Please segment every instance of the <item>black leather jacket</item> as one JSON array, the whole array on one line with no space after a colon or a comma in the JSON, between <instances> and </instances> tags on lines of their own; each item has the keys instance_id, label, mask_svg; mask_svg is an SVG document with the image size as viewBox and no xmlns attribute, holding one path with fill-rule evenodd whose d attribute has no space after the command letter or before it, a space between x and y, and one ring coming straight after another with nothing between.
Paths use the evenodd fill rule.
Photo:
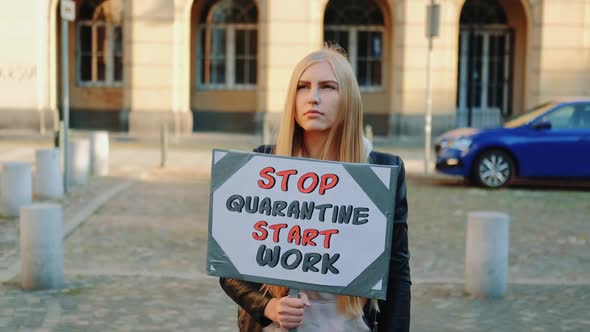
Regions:
<instances>
[{"instance_id":1,"label":"black leather jacket","mask_svg":"<svg viewBox=\"0 0 590 332\"><path fill-rule=\"evenodd\" d=\"M372 309L369 300L364 308L364 317L367 324L373 331L386 332L402 332L409 331L410 317L410 302L411 296L410 292L411 280L410 275L407 224L407 206L405 172L402 160L398 156L372 151L369 156L369 163L385 165L399 165L401 170L399 175L395 208L394 221L387 294L387 300L378 300L380 313ZM271 298L271 294L263 294L260 290L261 284L226 278L220 278L221 288L239 305L238 312L238 324L240 332L259 332L264 327L273 322L264 316L264 309ZM265 153L269 154L273 153L274 146L266 145L257 148L253 152Z\"/></svg>"}]
</instances>

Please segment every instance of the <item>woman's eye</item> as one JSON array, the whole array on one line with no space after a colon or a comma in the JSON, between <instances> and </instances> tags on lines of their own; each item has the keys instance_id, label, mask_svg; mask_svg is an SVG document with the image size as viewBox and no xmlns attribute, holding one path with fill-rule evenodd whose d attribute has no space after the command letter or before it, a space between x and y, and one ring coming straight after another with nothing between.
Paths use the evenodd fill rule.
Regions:
<instances>
[{"instance_id":1,"label":"woman's eye","mask_svg":"<svg viewBox=\"0 0 590 332\"><path fill-rule=\"evenodd\" d=\"M298 85L297 88L297 90L299 90L307 87L305 86L307 85Z\"/></svg>"},{"instance_id":2,"label":"woman's eye","mask_svg":"<svg viewBox=\"0 0 590 332\"><path fill-rule=\"evenodd\" d=\"M325 89L331 89L333 90L337 88L333 85L326 85L322 87Z\"/></svg>"}]
</instances>

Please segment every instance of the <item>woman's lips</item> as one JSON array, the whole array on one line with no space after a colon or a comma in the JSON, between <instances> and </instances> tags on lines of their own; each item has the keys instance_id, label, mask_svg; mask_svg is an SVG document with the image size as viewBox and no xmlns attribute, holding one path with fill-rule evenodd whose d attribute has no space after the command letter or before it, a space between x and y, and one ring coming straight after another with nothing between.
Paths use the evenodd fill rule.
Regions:
<instances>
[{"instance_id":1,"label":"woman's lips","mask_svg":"<svg viewBox=\"0 0 590 332\"><path fill-rule=\"evenodd\" d=\"M304 115L322 115L324 114L317 110L309 110L305 112Z\"/></svg>"}]
</instances>

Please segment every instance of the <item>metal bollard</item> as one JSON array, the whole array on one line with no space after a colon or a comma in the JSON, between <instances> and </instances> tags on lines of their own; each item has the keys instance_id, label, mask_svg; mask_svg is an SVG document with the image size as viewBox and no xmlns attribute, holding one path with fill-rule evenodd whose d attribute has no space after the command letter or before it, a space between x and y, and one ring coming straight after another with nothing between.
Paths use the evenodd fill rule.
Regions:
<instances>
[{"instance_id":1,"label":"metal bollard","mask_svg":"<svg viewBox=\"0 0 590 332\"><path fill-rule=\"evenodd\" d=\"M90 144L88 139L76 139L69 142L68 175L68 183L80 185L81 184L86 184L88 180L90 163Z\"/></svg>"},{"instance_id":2,"label":"metal bollard","mask_svg":"<svg viewBox=\"0 0 590 332\"><path fill-rule=\"evenodd\" d=\"M90 136L90 173L95 175L104 176L108 175L109 169L109 137L107 131L98 131L96 132L92 132Z\"/></svg>"},{"instance_id":3,"label":"metal bollard","mask_svg":"<svg viewBox=\"0 0 590 332\"><path fill-rule=\"evenodd\" d=\"M1 188L0 192L2 213L8 217L15 217L19 216L20 210L21 207L32 202L32 179L31 166L29 163L17 162L5 162L3 165Z\"/></svg>"},{"instance_id":4,"label":"metal bollard","mask_svg":"<svg viewBox=\"0 0 590 332\"><path fill-rule=\"evenodd\" d=\"M20 254L21 264L20 283L22 288L26 290L51 289L61 288L63 281L63 256L62 223L62 211L60 205L49 203L38 203L25 206L21 208L20 227Z\"/></svg>"},{"instance_id":5,"label":"metal bollard","mask_svg":"<svg viewBox=\"0 0 590 332\"><path fill-rule=\"evenodd\" d=\"M481 211L468 213L466 240L465 283L465 288L468 293L478 296L491 297L503 297L506 291L508 272L509 230L509 223L510 217L505 213Z\"/></svg>"},{"instance_id":6,"label":"metal bollard","mask_svg":"<svg viewBox=\"0 0 590 332\"><path fill-rule=\"evenodd\" d=\"M35 154L36 165L35 186L35 194L41 198L50 199L55 199L63 197L64 194L63 181L61 169L60 150L58 149L38 149Z\"/></svg>"},{"instance_id":7,"label":"metal bollard","mask_svg":"<svg viewBox=\"0 0 590 332\"><path fill-rule=\"evenodd\" d=\"M163 167L162 168L166 166L167 159L168 141L168 128L165 124L161 126L160 140L161 146L161 158L160 167Z\"/></svg>"}]
</instances>

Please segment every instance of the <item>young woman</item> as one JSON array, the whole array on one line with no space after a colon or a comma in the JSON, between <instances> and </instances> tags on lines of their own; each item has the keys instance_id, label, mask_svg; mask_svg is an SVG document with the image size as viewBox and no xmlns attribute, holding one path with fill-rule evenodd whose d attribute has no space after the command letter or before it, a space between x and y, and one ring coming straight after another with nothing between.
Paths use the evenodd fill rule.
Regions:
<instances>
[{"instance_id":1,"label":"young woman","mask_svg":"<svg viewBox=\"0 0 590 332\"><path fill-rule=\"evenodd\" d=\"M410 318L410 281L407 227L407 207L405 174L402 161L399 157L374 151L362 133L362 105L359 87L351 66L337 47L326 47L308 55L297 64L291 78L284 112L276 146L261 146L253 151L257 152L346 162L397 165L401 167L396 198L387 297L385 301L315 292L302 291L299 298L288 298L288 288L278 286L266 285L231 279L220 279L221 287L239 305L238 324L241 332L275 332L298 327L298 332L319 331L333 332L346 331L408 331Z\"/></svg>"}]
</instances>

